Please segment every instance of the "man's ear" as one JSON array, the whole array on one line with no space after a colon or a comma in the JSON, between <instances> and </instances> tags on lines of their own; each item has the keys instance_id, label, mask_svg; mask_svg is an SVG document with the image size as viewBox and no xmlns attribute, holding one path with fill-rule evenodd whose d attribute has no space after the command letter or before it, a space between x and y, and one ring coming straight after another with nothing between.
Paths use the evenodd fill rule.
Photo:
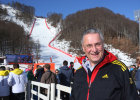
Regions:
<instances>
[{"instance_id":1,"label":"man's ear","mask_svg":"<svg viewBox=\"0 0 140 100\"><path fill-rule=\"evenodd\" d=\"M82 43L82 48L83 52L85 52L85 48L83 44Z\"/></svg>"}]
</instances>

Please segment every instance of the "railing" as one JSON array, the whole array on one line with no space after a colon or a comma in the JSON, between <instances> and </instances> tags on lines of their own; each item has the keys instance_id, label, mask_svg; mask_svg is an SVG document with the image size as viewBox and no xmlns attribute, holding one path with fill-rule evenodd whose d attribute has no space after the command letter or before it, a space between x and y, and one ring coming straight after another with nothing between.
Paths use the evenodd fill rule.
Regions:
<instances>
[{"instance_id":1,"label":"railing","mask_svg":"<svg viewBox=\"0 0 140 100\"><path fill-rule=\"evenodd\" d=\"M40 98L44 100L61 100L61 91L65 92L70 94L71 92L71 87L69 87L58 84L53 83L49 84L40 83L40 82L31 81L31 92L31 96L32 97L28 96L27 95L29 95L30 93L27 93L27 91L29 92L30 90L29 89L25 89L28 90L26 91L25 95L26 94L26 99L27 100L34 100L35 95L37 99L38 97L38 100L40 100ZM44 88L47 89L47 94L49 95L46 95L42 94L40 90L42 89L40 88ZM57 95L56 97L56 93L57 91Z\"/></svg>"},{"instance_id":2,"label":"railing","mask_svg":"<svg viewBox=\"0 0 140 100\"><path fill-rule=\"evenodd\" d=\"M47 89L48 90L48 94L50 94L50 85L41 83L40 82L36 82L32 81L31 84L32 87L31 92L32 96L31 94L31 100L33 100L33 94L37 96L38 98L38 100L40 100L40 98L44 100L49 100L50 96L49 98L50 95L44 96L46 95L41 94L41 90L40 92L41 88L41 87ZM35 87L36 86L38 87Z\"/></svg>"},{"instance_id":3,"label":"railing","mask_svg":"<svg viewBox=\"0 0 140 100\"><path fill-rule=\"evenodd\" d=\"M56 84L56 88L57 92L58 96L57 94L56 100L61 100L60 98L61 94L61 91L63 91L70 94L71 92L71 87L64 86L59 84ZM54 99L53 98L53 100L54 100Z\"/></svg>"}]
</instances>

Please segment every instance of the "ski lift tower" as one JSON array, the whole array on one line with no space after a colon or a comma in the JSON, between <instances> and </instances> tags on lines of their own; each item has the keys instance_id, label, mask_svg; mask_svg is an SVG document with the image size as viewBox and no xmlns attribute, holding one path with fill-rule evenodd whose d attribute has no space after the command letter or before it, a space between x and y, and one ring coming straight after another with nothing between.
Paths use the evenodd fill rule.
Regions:
<instances>
[{"instance_id":1,"label":"ski lift tower","mask_svg":"<svg viewBox=\"0 0 140 100\"><path fill-rule=\"evenodd\" d=\"M140 10L136 10L134 13L135 17L135 20L139 22L139 49L138 53L140 53Z\"/></svg>"}]
</instances>

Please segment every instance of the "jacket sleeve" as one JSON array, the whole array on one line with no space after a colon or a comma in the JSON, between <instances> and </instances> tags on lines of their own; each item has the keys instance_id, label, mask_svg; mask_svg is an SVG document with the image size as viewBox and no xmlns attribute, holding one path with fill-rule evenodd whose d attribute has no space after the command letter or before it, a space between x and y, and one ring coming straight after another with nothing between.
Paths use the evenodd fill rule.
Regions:
<instances>
[{"instance_id":1,"label":"jacket sleeve","mask_svg":"<svg viewBox=\"0 0 140 100\"><path fill-rule=\"evenodd\" d=\"M13 85L12 81L13 79L12 72L10 72L9 75L8 81L8 85L11 86Z\"/></svg>"},{"instance_id":2,"label":"jacket sleeve","mask_svg":"<svg viewBox=\"0 0 140 100\"><path fill-rule=\"evenodd\" d=\"M125 98L124 96L125 99L123 100L140 100L140 97L139 99L138 95L135 84L128 70L127 70L123 73L124 75L124 94Z\"/></svg>"},{"instance_id":3,"label":"jacket sleeve","mask_svg":"<svg viewBox=\"0 0 140 100\"><path fill-rule=\"evenodd\" d=\"M140 97L139 99L135 84L132 78L130 73L129 72L128 68L123 64L120 64L117 69L119 69L116 74L116 76L118 79L118 80L120 83L122 87L122 98L121 96L122 99L120 100L140 100Z\"/></svg>"},{"instance_id":4,"label":"jacket sleeve","mask_svg":"<svg viewBox=\"0 0 140 100\"><path fill-rule=\"evenodd\" d=\"M35 79L36 78L37 79L39 74L38 69L36 69Z\"/></svg>"},{"instance_id":5,"label":"jacket sleeve","mask_svg":"<svg viewBox=\"0 0 140 100\"><path fill-rule=\"evenodd\" d=\"M24 74L25 78L25 84L28 83L28 79L26 73Z\"/></svg>"},{"instance_id":6,"label":"jacket sleeve","mask_svg":"<svg viewBox=\"0 0 140 100\"><path fill-rule=\"evenodd\" d=\"M41 83L45 83L46 77L45 78L45 73L44 73L41 78Z\"/></svg>"},{"instance_id":7,"label":"jacket sleeve","mask_svg":"<svg viewBox=\"0 0 140 100\"><path fill-rule=\"evenodd\" d=\"M53 74L53 82L51 83L57 83L57 79L55 74Z\"/></svg>"}]
</instances>

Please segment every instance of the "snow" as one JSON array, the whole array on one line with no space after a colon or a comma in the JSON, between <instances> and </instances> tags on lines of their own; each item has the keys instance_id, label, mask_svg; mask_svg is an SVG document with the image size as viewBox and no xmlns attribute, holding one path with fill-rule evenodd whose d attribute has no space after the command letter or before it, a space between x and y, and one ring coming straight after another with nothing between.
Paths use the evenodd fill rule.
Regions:
<instances>
[{"instance_id":1,"label":"snow","mask_svg":"<svg viewBox=\"0 0 140 100\"><path fill-rule=\"evenodd\" d=\"M16 18L16 14L21 12L19 12L19 11L7 5L1 4L2 9L7 9L8 16L3 16L3 20L6 20L11 21L18 24L19 25L23 27L24 27L25 32L29 32L29 31L31 27L31 26L28 25L21 20Z\"/></svg>"},{"instance_id":2,"label":"snow","mask_svg":"<svg viewBox=\"0 0 140 100\"><path fill-rule=\"evenodd\" d=\"M130 66L135 64L136 60L137 59L132 58L127 54L123 52L118 49L113 48L112 45L109 45L105 44L105 49L106 47L108 51L112 53L116 56L117 56L119 60L123 62L127 67L131 67Z\"/></svg>"},{"instance_id":3,"label":"snow","mask_svg":"<svg viewBox=\"0 0 140 100\"><path fill-rule=\"evenodd\" d=\"M48 25L50 29L48 29L46 25L45 20L44 18L37 18L36 21L34 28L31 34L31 38L32 36L33 40L38 41L39 41L39 42L41 46L41 57L40 62L49 63L50 63L50 57L52 57L52 60L55 64L56 69L63 65L63 61L66 60L70 63L72 61L74 61L75 57L70 57L67 55L59 51L49 47L48 45L53 38L54 38L58 31L58 29L51 26L50 25L49 23ZM68 50L69 44L69 43L65 41L61 41L61 45L56 42L53 43L53 46L59 47L63 49ZM80 66L79 64L78 68Z\"/></svg>"},{"instance_id":4,"label":"snow","mask_svg":"<svg viewBox=\"0 0 140 100\"><path fill-rule=\"evenodd\" d=\"M33 30L31 34L31 36L35 42L39 42L41 46L41 51L40 53L41 57L40 62L49 63L50 61L50 57L52 57L52 60L55 64L56 69L63 65L63 61L66 60L70 63L70 62L75 60L75 58L76 54L72 53L69 54L72 54L72 57L71 57L67 55L66 54L54 49L49 47L49 44L52 39L58 34L60 30L59 29L60 26L58 24L58 27L56 28L52 26L51 27L51 23L47 23L47 24L49 28L47 28L44 18L36 18L36 22L34 26ZM120 60L126 64L128 66L135 64L135 59L131 58L130 57L129 55L125 53L120 51L120 50L114 48L110 45L105 44L105 48L107 48L107 50L111 52L115 55L117 55L119 60ZM18 19L16 19L15 15L17 12L16 10L8 6L2 5L2 7L8 9L8 14L10 14L3 19L4 20L10 20L24 27L25 31L29 32L31 30L31 26L29 26L22 21ZM56 40L51 43L51 46L59 49L67 53L69 53L68 52L70 45L70 41L66 41L64 40L60 41L56 39ZM75 64L75 68L77 69L80 65L77 61Z\"/></svg>"}]
</instances>

